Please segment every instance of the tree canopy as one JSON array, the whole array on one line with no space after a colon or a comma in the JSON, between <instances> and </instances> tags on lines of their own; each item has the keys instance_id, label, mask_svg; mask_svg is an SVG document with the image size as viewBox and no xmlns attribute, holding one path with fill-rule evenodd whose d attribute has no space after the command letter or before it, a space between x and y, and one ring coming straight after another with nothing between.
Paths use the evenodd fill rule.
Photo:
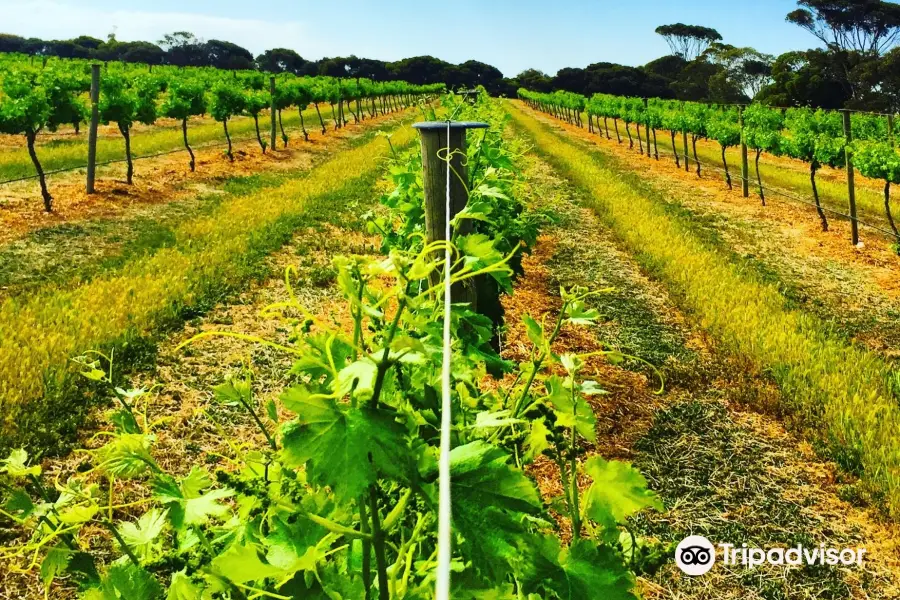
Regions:
<instances>
[{"instance_id":1,"label":"tree canopy","mask_svg":"<svg viewBox=\"0 0 900 600\"><path fill-rule=\"evenodd\" d=\"M673 53L688 61L692 61L705 51L711 43L723 40L719 32L712 28L694 25L686 25L682 23L669 24L656 27L655 32L665 39Z\"/></svg>"},{"instance_id":2,"label":"tree canopy","mask_svg":"<svg viewBox=\"0 0 900 600\"><path fill-rule=\"evenodd\" d=\"M553 86L551 77L542 71L535 69L528 69L518 74L515 78L519 86L531 90L544 93L548 93L552 91Z\"/></svg>"},{"instance_id":3,"label":"tree canopy","mask_svg":"<svg viewBox=\"0 0 900 600\"><path fill-rule=\"evenodd\" d=\"M900 4L879 0L798 0L799 8L789 13L785 19L807 30L824 43L830 49L868 53L880 55L895 45L900 34Z\"/></svg>"},{"instance_id":4,"label":"tree canopy","mask_svg":"<svg viewBox=\"0 0 900 600\"><path fill-rule=\"evenodd\" d=\"M266 51L255 59L258 67L265 71L276 73L288 72L297 75L305 74L305 71L310 62L302 58L296 51L285 48L274 48Z\"/></svg>"},{"instance_id":5,"label":"tree canopy","mask_svg":"<svg viewBox=\"0 0 900 600\"><path fill-rule=\"evenodd\" d=\"M253 55L246 49L236 44L230 42L219 40L208 40L202 47L202 51L206 54L207 58L206 62L211 66L221 69L234 70L245 70L254 69L256 66Z\"/></svg>"},{"instance_id":6,"label":"tree canopy","mask_svg":"<svg viewBox=\"0 0 900 600\"><path fill-rule=\"evenodd\" d=\"M704 52L704 57L713 64L721 66L723 70L719 76L727 86L739 91L747 98L752 100L763 88L771 82L773 56L764 54L750 47L737 47L726 44L714 43Z\"/></svg>"}]
</instances>

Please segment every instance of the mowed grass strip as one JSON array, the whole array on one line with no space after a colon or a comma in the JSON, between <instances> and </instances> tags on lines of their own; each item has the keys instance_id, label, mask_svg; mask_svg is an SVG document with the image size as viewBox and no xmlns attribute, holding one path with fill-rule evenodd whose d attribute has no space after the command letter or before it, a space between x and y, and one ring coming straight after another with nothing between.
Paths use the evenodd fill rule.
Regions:
<instances>
[{"instance_id":1,"label":"mowed grass strip","mask_svg":"<svg viewBox=\"0 0 900 600\"><path fill-rule=\"evenodd\" d=\"M508 102L515 124L535 142L537 152L589 194L590 205L619 238L625 247L648 269L667 284L681 303L727 349L752 361L760 372L770 373L781 386L785 411L800 421L814 439L822 444L844 468L860 474L867 490L896 518L900 513L900 409L889 384L892 373L888 365L874 355L831 334L825 323L810 315L786 307L785 300L773 285L767 284L700 237L653 193L634 175L616 171L602 153L561 136Z\"/></svg>"},{"instance_id":2,"label":"mowed grass strip","mask_svg":"<svg viewBox=\"0 0 900 600\"><path fill-rule=\"evenodd\" d=\"M43 142L39 139L36 152L43 168L48 171L84 167L87 162L87 127L83 127L80 135L69 138ZM132 132L132 152L135 157L147 156L163 152L184 150L188 165L187 152L184 148L180 122L173 125L161 125ZM0 152L0 181L35 175L35 169L25 146ZM193 148L216 143L226 144L222 123L207 117L190 119L188 123L188 139ZM124 139L119 135L97 139L97 162L103 162L125 159ZM289 144L304 144L298 108L293 107L282 111L282 123L289 138ZM229 132L233 140L255 139L255 125L252 117L236 117L229 120ZM306 130L313 133L322 131L315 108L306 108L303 113ZM267 112L259 116L261 137L268 144L270 121ZM319 106L329 132L333 129L333 116L331 108ZM277 146L282 147L280 127L277 131Z\"/></svg>"},{"instance_id":3,"label":"mowed grass strip","mask_svg":"<svg viewBox=\"0 0 900 600\"><path fill-rule=\"evenodd\" d=\"M69 359L91 349L119 346L152 333L162 323L171 322L189 309L252 277L260 257L280 247L301 224L304 214L328 207L354 193L368 193L390 150L388 143L379 137L363 145L340 153L305 176L276 187L234 198L212 214L189 221L176 228L174 244L125 264L119 269L73 289L50 289L25 297L8 298L0 307L0 443L38 435L24 428L45 427L41 419L55 419L63 415L49 415L47 406L72 395L62 391L71 383ZM394 148L404 146L414 140L414 129L403 125L392 134Z\"/></svg>"}]
</instances>

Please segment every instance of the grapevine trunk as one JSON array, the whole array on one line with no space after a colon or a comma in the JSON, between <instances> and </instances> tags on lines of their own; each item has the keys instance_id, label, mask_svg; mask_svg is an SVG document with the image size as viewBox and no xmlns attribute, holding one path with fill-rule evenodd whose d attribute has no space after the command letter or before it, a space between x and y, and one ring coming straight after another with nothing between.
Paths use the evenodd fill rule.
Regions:
<instances>
[{"instance_id":1,"label":"grapevine trunk","mask_svg":"<svg viewBox=\"0 0 900 600\"><path fill-rule=\"evenodd\" d=\"M327 130L319 108L318 102L315 102L314 105L320 122L322 134L326 134Z\"/></svg>"},{"instance_id":2,"label":"grapevine trunk","mask_svg":"<svg viewBox=\"0 0 900 600\"><path fill-rule=\"evenodd\" d=\"M891 182L886 180L884 188L884 203L886 215L890 226L895 235L900 241L900 235L893 219L890 204L890 188Z\"/></svg>"},{"instance_id":3,"label":"grapevine trunk","mask_svg":"<svg viewBox=\"0 0 900 600\"><path fill-rule=\"evenodd\" d=\"M287 147L288 143L288 137L284 129L282 118L282 112L280 108L278 111L278 120L282 139L284 147Z\"/></svg>"},{"instance_id":4,"label":"grapevine trunk","mask_svg":"<svg viewBox=\"0 0 900 600\"><path fill-rule=\"evenodd\" d=\"M253 116L254 120L255 130L257 139L264 155L266 152L266 144L262 139L259 126L258 115L254 114ZM227 134L227 127L226 132Z\"/></svg>"},{"instance_id":5,"label":"grapevine trunk","mask_svg":"<svg viewBox=\"0 0 900 600\"><path fill-rule=\"evenodd\" d=\"M701 175L701 165L697 153L696 144L698 136L692 134L692 143L694 159L696 167L696 174L699 178Z\"/></svg>"},{"instance_id":6,"label":"grapevine trunk","mask_svg":"<svg viewBox=\"0 0 900 600\"><path fill-rule=\"evenodd\" d=\"M818 163L814 160L810 166L810 179L816 208L821 221L823 231L828 231L828 224L826 216L822 208L817 188L816 180L815 176L818 168Z\"/></svg>"},{"instance_id":7,"label":"grapevine trunk","mask_svg":"<svg viewBox=\"0 0 900 600\"><path fill-rule=\"evenodd\" d=\"M762 205L765 206L766 202L765 201L764 189L761 182L761 177L759 167L759 162L762 149L756 149L755 162L755 169L757 177L760 197Z\"/></svg>"},{"instance_id":8,"label":"grapevine trunk","mask_svg":"<svg viewBox=\"0 0 900 600\"><path fill-rule=\"evenodd\" d=\"M227 156L232 163L234 160L232 144L231 138L228 129L227 123L227 119L223 119L223 127L228 146L227 151Z\"/></svg>"},{"instance_id":9,"label":"grapevine trunk","mask_svg":"<svg viewBox=\"0 0 900 600\"><path fill-rule=\"evenodd\" d=\"M729 190L733 190L732 182L729 171L726 156L726 147L723 145L721 145L721 154L724 170L726 180Z\"/></svg>"},{"instance_id":10,"label":"grapevine trunk","mask_svg":"<svg viewBox=\"0 0 900 600\"><path fill-rule=\"evenodd\" d=\"M49 192L47 187L45 174L37 156L35 149L35 144L37 132L30 131L26 133L26 138L29 155L37 173L40 185L45 212L52 212L52 197Z\"/></svg>"},{"instance_id":11,"label":"grapevine trunk","mask_svg":"<svg viewBox=\"0 0 900 600\"><path fill-rule=\"evenodd\" d=\"M185 117L182 121L182 127L183 139L184 145L188 152L190 156L190 169L193 173L195 170L196 163L194 154L190 145L189 145L187 133L187 120Z\"/></svg>"},{"instance_id":12,"label":"grapevine trunk","mask_svg":"<svg viewBox=\"0 0 900 600\"><path fill-rule=\"evenodd\" d=\"M133 161L131 152L130 131L128 126L120 123L118 126L124 140L125 146L125 153L127 166L126 177L127 184L132 185L133 183L133 172L134 174Z\"/></svg>"},{"instance_id":13,"label":"grapevine trunk","mask_svg":"<svg viewBox=\"0 0 900 600\"><path fill-rule=\"evenodd\" d=\"M676 168L680 168L679 154L677 150L675 134L675 130L670 130L672 144L674 157L676 164Z\"/></svg>"}]
</instances>

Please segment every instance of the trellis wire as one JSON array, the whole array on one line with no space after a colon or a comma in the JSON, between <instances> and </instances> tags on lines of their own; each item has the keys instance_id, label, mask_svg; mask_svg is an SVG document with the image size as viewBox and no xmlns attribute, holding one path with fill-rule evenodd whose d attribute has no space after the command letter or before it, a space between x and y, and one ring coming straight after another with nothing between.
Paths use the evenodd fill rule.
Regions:
<instances>
[{"instance_id":1,"label":"trellis wire","mask_svg":"<svg viewBox=\"0 0 900 600\"><path fill-rule=\"evenodd\" d=\"M839 112L847 111L855 114L860 114L876 116L897 116L899 113L887 113L848 108L818 108L806 106L783 106L758 103L764 107L779 110L785 110L809 108L809 109L816 110ZM683 104L689 102L703 104L710 106L721 107L750 107L753 103L702 102L690 101L685 101L674 99L654 98L648 97L641 99L651 100L655 100L663 102L679 102ZM613 95L619 98L626 98L629 96L623 96ZM587 96L584 97L589 100Z\"/></svg>"},{"instance_id":2,"label":"trellis wire","mask_svg":"<svg viewBox=\"0 0 900 600\"><path fill-rule=\"evenodd\" d=\"M447 145L446 160L445 219L444 293L442 377L442 397L439 472L438 550L438 560L436 580L436 600L450 600L450 576L452 552L451 542L452 514L450 469L451 419L452 404L451 399L451 332L450 325L452 313L451 274L452 259L451 248L452 233L451 224L451 159L450 142L451 124L453 119L462 107L462 102L447 119L446 136Z\"/></svg>"},{"instance_id":3,"label":"trellis wire","mask_svg":"<svg viewBox=\"0 0 900 600\"><path fill-rule=\"evenodd\" d=\"M447 152L445 214L444 296L442 378L442 396L441 429L439 466L439 510L438 533L438 561L436 587L436 600L449 600L451 549L451 517L450 460L451 404L451 333L450 328L452 301L451 294L451 203L450 188L451 166L450 143L451 119L447 119Z\"/></svg>"}]
</instances>

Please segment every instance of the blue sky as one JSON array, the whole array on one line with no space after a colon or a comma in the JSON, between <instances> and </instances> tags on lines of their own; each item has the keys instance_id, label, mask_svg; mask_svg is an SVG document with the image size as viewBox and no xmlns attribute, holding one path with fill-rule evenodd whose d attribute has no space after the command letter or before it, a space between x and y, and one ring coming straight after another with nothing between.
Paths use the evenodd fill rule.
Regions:
<instances>
[{"instance_id":1,"label":"blue sky","mask_svg":"<svg viewBox=\"0 0 900 600\"><path fill-rule=\"evenodd\" d=\"M119 40L158 40L164 33L176 30L190 30L204 39L217 38L236 42L257 54L268 48L279 46L293 48L307 59L354 54L387 61L426 53L454 63L474 59L495 65L510 77L530 66L554 74L559 68L603 61L639 65L670 52L663 39L652 32L657 25L676 22L703 25L717 29L729 44L752 47L771 54L817 46L817 39L783 19L796 5L794 0L755 0L751 2L692 0L571 0L559 1L513 0L434 2L403 0L343 0L339 2L300 2L296 0L159 0L141 2L125 0L0 0L0 31L28 36L60 39L85 34L103 37L114 29Z\"/></svg>"}]
</instances>

